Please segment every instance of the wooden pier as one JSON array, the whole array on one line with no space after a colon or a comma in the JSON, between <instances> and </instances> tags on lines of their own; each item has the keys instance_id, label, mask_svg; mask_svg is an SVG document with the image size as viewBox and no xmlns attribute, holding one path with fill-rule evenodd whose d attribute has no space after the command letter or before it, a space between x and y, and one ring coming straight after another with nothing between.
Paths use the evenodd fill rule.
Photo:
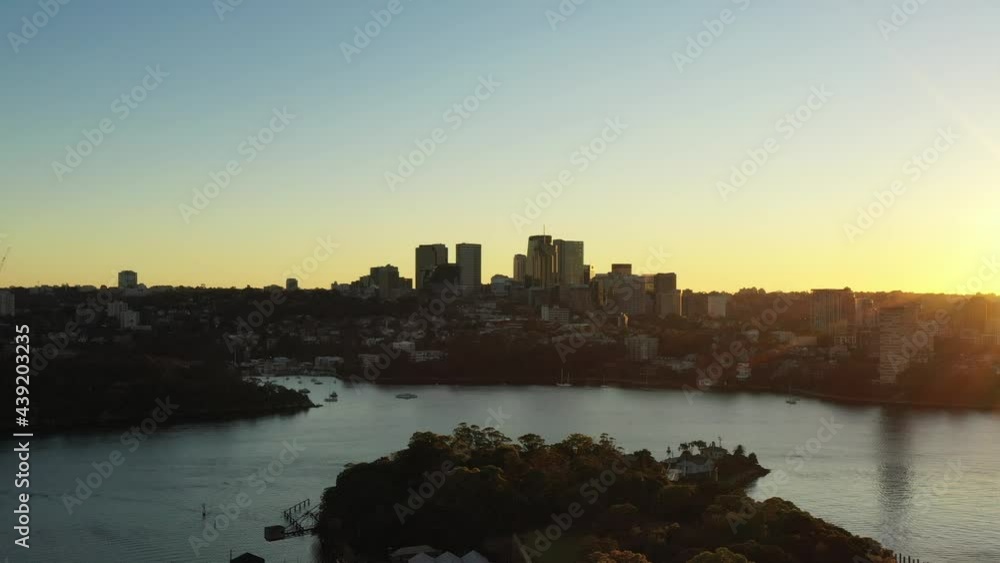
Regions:
<instances>
[{"instance_id":1,"label":"wooden pier","mask_svg":"<svg viewBox=\"0 0 1000 563\"><path fill-rule=\"evenodd\" d=\"M320 505L312 505L310 499L306 499L282 511L282 515L286 523L285 525L277 525L265 527L264 533L266 541L276 541L294 537L299 537L311 533L318 523L317 514Z\"/></svg>"}]
</instances>

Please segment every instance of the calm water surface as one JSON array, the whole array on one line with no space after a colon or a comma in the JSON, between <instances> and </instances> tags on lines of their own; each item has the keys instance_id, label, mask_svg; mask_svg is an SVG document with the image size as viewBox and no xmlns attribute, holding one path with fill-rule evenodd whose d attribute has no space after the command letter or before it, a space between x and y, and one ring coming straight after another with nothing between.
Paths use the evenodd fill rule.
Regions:
<instances>
[{"instance_id":1,"label":"calm water surface","mask_svg":"<svg viewBox=\"0 0 1000 563\"><path fill-rule=\"evenodd\" d=\"M118 440L123 431L37 437L32 442L32 530L30 551L13 548L7 525L0 554L14 562L225 562L230 553L254 552L271 562L311 562L313 545L311 537L268 543L263 540L263 527L281 523L281 510L306 498L316 501L347 463L371 460L404 447L414 430L448 433L460 422L496 426L510 437L533 432L555 441L574 431L596 436L606 431L628 450L647 448L659 457L682 441L722 438L724 447L742 444L773 471L750 491L757 500L777 495L854 533L873 537L899 552L931 562L1000 562L1000 415L984 413L897 410L878 407L850 407L803 399L791 406L783 397L764 395L699 395L690 399L680 391L539 387L347 387L329 378L320 386L306 380L292 387L310 386L317 400L335 388L341 401L302 414L211 424L186 424L158 430L132 454ZM216 515L220 504L232 504L242 491L252 503L196 557L188 539L206 531L200 510L204 502ZM82 505L69 514L61 499L115 450L121 451L125 460ZM275 461L293 439L303 450L264 491L246 478ZM12 481L4 478L0 491L5 509L14 505ZM15 473L12 454L3 458L6 475ZM400 392L413 392L420 397L409 401L394 398Z\"/></svg>"}]
</instances>

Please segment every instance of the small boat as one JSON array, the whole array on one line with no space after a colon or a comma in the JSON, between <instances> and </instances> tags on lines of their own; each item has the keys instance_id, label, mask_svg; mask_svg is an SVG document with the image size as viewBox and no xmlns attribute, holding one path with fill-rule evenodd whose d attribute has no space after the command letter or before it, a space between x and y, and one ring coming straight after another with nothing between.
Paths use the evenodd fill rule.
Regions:
<instances>
[{"instance_id":1,"label":"small boat","mask_svg":"<svg viewBox=\"0 0 1000 563\"><path fill-rule=\"evenodd\" d=\"M797 404L798 400L797 398L788 398L787 400L786 398L786 403L791 404Z\"/></svg>"},{"instance_id":2,"label":"small boat","mask_svg":"<svg viewBox=\"0 0 1000 563\"><path fill-rule=\"evenodd\" d=\"M307 394L311 392L308 388L302 388L298 390L301 393L305 393Z\"/></svg>"},{"instance_id":3,"label":"small boat","mask_svg":"<svg viewBox=\"0 0 1000 563\"><path fill-rule=\"evenodd\" d=\"M396 398L405 399L412 399L417 398L417 395L410 393L401 393L403 394L398 394L397 393Z\"/></svg>"}]
</instances>

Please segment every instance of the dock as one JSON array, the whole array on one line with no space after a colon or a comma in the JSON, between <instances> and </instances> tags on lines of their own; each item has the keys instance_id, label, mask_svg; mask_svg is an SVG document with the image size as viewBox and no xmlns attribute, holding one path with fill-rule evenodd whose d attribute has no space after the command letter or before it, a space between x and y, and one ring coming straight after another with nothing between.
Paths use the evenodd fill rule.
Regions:
<instances>
[{"instance_id":1,"label":"dock","mask_svg":"<svg viewBox=\"0 0 1000 563\"><path fill-rule=\"evenodd\" d=\"M319 505L312 505L311 499L306 499L282 511L282 515L285 521L285 525L275 525L266 527L264 531L265 540L269 542L307 535L313 531L318 523L318 515Z\"/></svg>"}]
</instances>

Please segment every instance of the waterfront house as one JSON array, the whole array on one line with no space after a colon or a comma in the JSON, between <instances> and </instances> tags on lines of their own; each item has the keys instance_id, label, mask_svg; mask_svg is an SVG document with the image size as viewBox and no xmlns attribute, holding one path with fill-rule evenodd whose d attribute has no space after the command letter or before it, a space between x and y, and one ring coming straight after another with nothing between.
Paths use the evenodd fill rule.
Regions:
<instances>
[{"instance_id":1,"label":"waterfront house","mask_svg":"<svg viewBox=\"0 0 1000 563\"><path fill-rule=\"evenodd\" d=\"M706 478L710 476L715 468L715 461L709 457L701 454L695 455L686 452L680 456L665 460L668 470L668 477L673 481L677 481L681 479L689 479Z\"/></svg>"}]
</instances>

